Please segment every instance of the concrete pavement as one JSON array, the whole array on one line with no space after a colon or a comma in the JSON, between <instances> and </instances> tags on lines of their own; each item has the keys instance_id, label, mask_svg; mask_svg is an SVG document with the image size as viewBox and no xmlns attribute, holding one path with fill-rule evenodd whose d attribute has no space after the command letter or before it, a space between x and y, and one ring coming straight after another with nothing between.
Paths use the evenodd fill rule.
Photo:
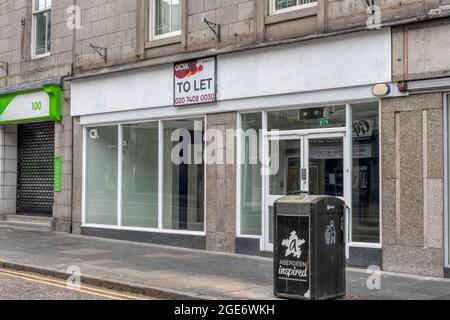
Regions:
<instances>
[{"instance_id":1,"label":"concrete pavement","mask_svg":"<svg viewBox=\"0 0 450 320\"><path fill-rule=\"evenodd\" d=\"M64 279L68 276L66 272L69 266L78 266L81 270L84 283L103 287L128 291L162 298L175 299L274 299L272 292L272 259L221 254L136 243L63 234L4 228L0 228L0 267L30 271ZM368 275L362 270L348 269L348 299L450 299L450 281L446 280L394 274L382 274L381 290L368 290L367 283Z\"/></svg>"}]
</instances>

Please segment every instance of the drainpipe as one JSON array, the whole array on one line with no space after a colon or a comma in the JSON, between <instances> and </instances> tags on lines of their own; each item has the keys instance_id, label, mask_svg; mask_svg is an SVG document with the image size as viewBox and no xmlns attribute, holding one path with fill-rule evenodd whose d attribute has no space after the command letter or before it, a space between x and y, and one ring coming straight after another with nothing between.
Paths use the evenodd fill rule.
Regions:
<instances>
[{"instance_id":1,"label":"drainpipe","mask_svg":"<svg viewBox=\"0 0 450 320\"><path fill-rule=\"evenodd\" d=\"M72 163L71 182L72 188L71 205L70 228L70 233L73 234L73 227L74 219L73 221L74 209L74 175L75 171L74 160L74 149L75 143L74 132L75 122L73 118L71 118L72 130L71 129L72 139L72 151L71 149L72 157ZM71 78L75 74L76 52L76 43L77 29L73 27L72 34L72 55L71 74ZM71 4L75 7L79 6L78 5L78 0L73 0ZM66 100L69 105L71 110L71 102L70 97Z\"/></svg>"}]
</instances>

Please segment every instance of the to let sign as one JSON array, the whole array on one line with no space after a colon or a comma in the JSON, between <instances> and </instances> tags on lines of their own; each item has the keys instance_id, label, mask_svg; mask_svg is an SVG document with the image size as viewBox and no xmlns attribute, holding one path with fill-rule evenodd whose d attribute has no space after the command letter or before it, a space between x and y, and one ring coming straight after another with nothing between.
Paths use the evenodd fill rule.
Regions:
<instances>
[{"instance_id":1,"label":"to let sign","mask_svg":"<svg viewBox=\"0 0 450 320\"><path fill-rule=\"evenodd\" d=\"M175 64L174 66L175 90L175 106L182 106L215 102L216 100L216 58L212 58L193 60Z\"/></svg>"}]
</instances>

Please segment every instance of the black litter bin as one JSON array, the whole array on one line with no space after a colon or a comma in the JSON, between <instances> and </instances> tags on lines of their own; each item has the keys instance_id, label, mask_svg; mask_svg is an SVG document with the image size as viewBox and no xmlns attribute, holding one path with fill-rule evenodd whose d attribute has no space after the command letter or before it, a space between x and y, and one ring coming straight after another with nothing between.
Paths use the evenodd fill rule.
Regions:
<instances>
[{"instance_id":1,"label":"black litter bin","mask_svg":"<svg viewBox=\"0 0 450 320\"><path fill-rule=\"evenodd\" d=\"M322 300L339 298L346 295L345 223L345 203L338 198L325 196L301 195L284 197L275 203L274 274L274 291L275 295L282 298L306 300Z\"/></svg>"}]
</instances>

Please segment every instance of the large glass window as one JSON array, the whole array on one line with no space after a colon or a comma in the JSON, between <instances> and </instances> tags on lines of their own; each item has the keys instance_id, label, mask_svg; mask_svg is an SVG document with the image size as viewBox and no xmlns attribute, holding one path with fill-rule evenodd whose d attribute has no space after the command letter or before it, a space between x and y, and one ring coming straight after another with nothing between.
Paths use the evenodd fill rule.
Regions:
<instances>
[{"instance_id":1,"label":"large glass window","mask_svg":"<svg viewBox=\"0 0 450 320\"><path fill-rule=\"evenodd\" d=\"M86 129L85 202L85 223L91 224L111 226L203 232L205 219L204 190L205 175L204 168L204 126L203 119L197 120L186 120L94 127ZM159 206L161 198L164 204ZM160 158L165 159L162 164Z\"/></svg>"},{"instance_id":2,"label":"large glass window","mask_svg":"<svg viewBox=\"0 0 450 320\"><path fill-rule=\"evenodd\" d=\"M128 125L123 126L123 152L122 189L122 226L149 228L158 228L158 143L159 137L158 122L155 123Z\"/></svg>"},{"instance_id":3,"label":"large glass window","mask_svg":"<svg viewBox=\"0 0 450 320\"><path fill-rule=\"evenodd\" d=\"M327 106L329 107L324 107L278 111L270 112L268 114L268 131L277 130L283 131L292 130L317 129L323 128L346 127L346 106Z\"/></svg>"},{"instance_id":4,"label":"large glass window","mask_svg":"<svg viewBox=\"0 0 450 320\"><path fill-rule=\"evenodd\" d=\"M151 0L154 6L150 6L152 13L153 19L152 30L153 30L152 34L153 38L158 38L158 37L174 35L180 33L181 27L181 5L180 0Z\"/></svg>"},{"instance_id":5,"label":"large glass window","mask_svg":"<svg viewBox=\"0 0 450 320\"><path fill-rule=\"evenodd\" d=\"M177 120L163 122L164 132L164 220L163 222L164 229L194 231L204 231L204 219L205 215L204 208L204 178L205 168L203 160L203 151L204 147L203 138L203 120Z\"/></svg>"},{"instance_id":6,"label":"large glass window","mask_svg":"<svg viewBox=\"0 0 450 320\"><path fill-rule=\"evenodd\" d=\"M86 179L86 222L90 224L113 225L117 225L118 221L118 188L118 126L104 127L89 128L87 132L87 154L86 171L85 175Z\"/></svg>"},{"instance_id":7,"label":"large glass window","mask_svg":"<svg viewBox=\"0 0 450 320\"><path fill-rule=\"evenodd\" d=\"M33 20L32 24L33 32L33 56L39 56L44 55L50 52L51 40L51 0L33 0Z\"/></svg>"},{"instance_id":8,"label":"large glass window","mask_svg":"<svg viewBox=\"0 0 450 320\"><path fill-rule=\"evenodd\" d=\"M369 104L356 105L352 107L353 119L353 166L352 189L352 230L353 242L374 243L380 243L380 177L379 173L380 165L380 154L379 107L378 103L367 103Z\"/></svg>"},{"instance_id":9,"label":"large glass window","mask_svg":"<svg viewBox=\"0 0 450 320\"><path fill-rule=\"evenodd\" d=\"M260 134L262 127L262 113L254 113L252 114L243 114L241 124L242 131L241 142L241 160L240 164L241 168L241 205L240 203L241 234L246 235L253 235L258 236L262 235L262 198L262 181L261 170L260 153L261 139Z\"/></svg>"}]
</instances>

